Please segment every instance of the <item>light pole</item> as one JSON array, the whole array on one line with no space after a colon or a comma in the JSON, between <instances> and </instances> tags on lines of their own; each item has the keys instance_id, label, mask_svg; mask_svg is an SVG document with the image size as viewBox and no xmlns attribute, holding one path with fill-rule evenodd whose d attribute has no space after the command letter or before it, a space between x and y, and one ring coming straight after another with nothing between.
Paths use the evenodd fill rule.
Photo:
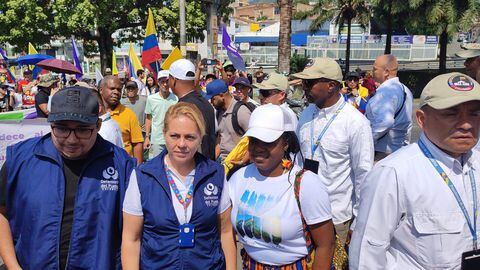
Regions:
<instances>
[{"instance_id":1,"label":"light pole","mask_svg":"<svg viewBox=\"0 0 480 270\"><path fill-rule=\"evenodd\" d=\"M187 56L186 55L186 15L185 0L179 0L179 9L180 29L180 49L183 57Z\"/></svg>"}]
</instances>

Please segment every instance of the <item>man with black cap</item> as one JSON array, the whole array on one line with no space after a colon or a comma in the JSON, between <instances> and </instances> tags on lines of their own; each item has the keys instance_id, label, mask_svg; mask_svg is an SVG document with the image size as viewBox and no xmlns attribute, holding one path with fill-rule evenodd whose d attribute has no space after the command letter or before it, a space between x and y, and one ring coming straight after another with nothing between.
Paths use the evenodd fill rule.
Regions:
<instances>
[{"instance_id":1,"label":"man with black cap","mask_svg":"<svg viewBox=\"0 0 480 270\"><path fill-rule=\"evenodd\" d=\"M139 123L142 128L142 131L144 131L145 117L145 110L147 99L146 95L139 95L139 88L136 81L129 81L125 84L126 98L122 98L120 102L126 107L134 111L138 119Z\"/></svg>"},{"instance_id":2,"label":"man with black cap","mask_svg":"<svg viewBox=\"0 0 480 270\"><path fill-rule=\"evenodd\" d=\"M171 64L169 71L170 73L168 83L169 87L178 98L178 102L185 102L195 104L201 112L205 122L206 128L206 135L202 138L201 149L201 153L206 157L215 160L215 144L216 140L215 131L215 114L212 106L199 92L195 91L195 67L192 62L186 59L180 59Z\"/></svg>"},{"instance_id":3,"label":"man with black cap","mask_svg":"<svg viewBox=\"0 0 480 270\"><path fill-rule=\"evenodd\" d=\"M423 132L417 142L404 147L379 162L368 174L362 187L357 220L353 233L349 252L350 260L350 269L461 269L465 270L480 269L477 234L480 176L480 159L479 152L473 149L478 140L480 124L480 85L469 76L459 73L450 73L437 76L426 85L421 95L419 108L416 112L416 119Z\"/></svg>"},{"instance_id":4,"label":"man with black cap","mask_svg":"<svg viewBox=\"0 0 480 270\"><path fill-rule=\"evenodd\" d=\"M253 104L256 108L257 107L261 105L250 97L251 96L253 87L248 79L244 77L239 77L234 81L233 85L235 89L233 93L234 96L236 100L241 101L248 104L249 103Z\"/></svg>"},{"instance_id":5,"label":"man with black cap","mask_svg":"<svg viewBox=\"0 0 480 270\"><path fill-rule=\"evenodd\" d=\"M122 225L122 203L128 180L136 162L122 149L113 145L97 135L101 122L98 117L99 108L97 99L89 88L74 86L60 90L52 98L52 105L48 120L51 124L52 132L44 136L23 141L7 148L6 161L0 173L0 253L8 269L115 269L121 267L119 262Z\"/></svg>"}]
</instances>

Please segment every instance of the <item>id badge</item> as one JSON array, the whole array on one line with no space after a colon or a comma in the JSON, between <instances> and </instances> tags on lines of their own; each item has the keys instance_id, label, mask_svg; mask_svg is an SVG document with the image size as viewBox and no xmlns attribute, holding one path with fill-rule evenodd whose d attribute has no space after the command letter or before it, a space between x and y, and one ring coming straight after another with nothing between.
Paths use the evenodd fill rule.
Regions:
<instances>
[{"instance_id":1,"label":"id badge","mask_svg":"<svg viewBox=\"0 0 480 270\"><path fill-rule=\"evenodd\" d=\"M190 248L194 247L194 233L195 229L193 224L187 223L180 225L179 230L179 247L186 248Z\"/></svg>"},{"instance_id":2,"label":"id badge","mask_svg":"<svg viewBox=\"0 0 480 270\"><path fill-rule=\"evenodd\" d=\"M476 270L480 269L480 250L471 250L473 251L464 252L462 255L461 269L464 270Z\"/></svg>"},{"instance_id":3,"label":"id badge","mask_svg":"<svg viewBox=\"0 0 480 270\"><path fill-rule=\"evenodd\" d=\"M319 162L311 159L306 158L304 162L304 169L307 170L308 170L316 174L318 174Z\"/></svg>"}]
</instances>

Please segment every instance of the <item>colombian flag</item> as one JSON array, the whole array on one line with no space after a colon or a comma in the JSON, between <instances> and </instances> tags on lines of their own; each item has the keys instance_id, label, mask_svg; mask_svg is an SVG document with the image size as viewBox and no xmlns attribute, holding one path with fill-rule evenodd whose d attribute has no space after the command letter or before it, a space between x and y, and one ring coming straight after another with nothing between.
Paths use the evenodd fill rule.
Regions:
<instances>
[{"instance_id":1,"label":"colombian flag","mask_svg":"<svg viewBox=\"0 0 480 270\"><path fill-rule=\"evenodd\" d=\"M158 73L157 66L157 61L160 61L162 58L161 52L158 46L158 41L156 36L157 34L155 27L153 15L151 10L149 7L148 12L148 17L146 31L146 36L144 40L142 51L142 66L147 67L151 72Z\"/></svg>"}]
</instances>

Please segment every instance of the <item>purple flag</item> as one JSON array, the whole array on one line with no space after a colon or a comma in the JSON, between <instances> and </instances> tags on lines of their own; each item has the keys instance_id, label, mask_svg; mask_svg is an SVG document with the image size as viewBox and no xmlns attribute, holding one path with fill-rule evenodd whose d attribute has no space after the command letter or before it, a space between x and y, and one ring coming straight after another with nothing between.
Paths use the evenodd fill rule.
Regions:
<instances>
[{"instance_id":1,"label":"purple flag","mask_svg":"<svg viewBox=\"0 0 480 270\"><path fill-rule=\"evenodd\" d=\"M9 60L5 51L3 48L0 48L0 56L1 56L0 60L3 59L6 61L7 61Z\"/></svg>"},{"instance_id":2,"label":"purple flag","mask_svg":"<svg viewBox=\"0 0 480 270\"><path fill-rule=\"evenodd\" d=\"M81 79L83 75L83 71L81 65L78 55L79 55L77 46L76 45L74 37L72 35L72 57L74 61L75 66L76 66L81 73L82 74L77 74L75 75L78 81L79 80Z\"/></svg>"},{"instance_id":3,"label":"purple flag","mask_svg":"<svg viewBox=\"0 0 480 270\"><path fill-rule=\"evenodd\" d=\"M223 28L222 39L222 43L225 48L227 51L228 58L229 58L233 65L237 70L245 71L246 69L244 60L235 47L232 43L229 34L228 34L226 26L224 24Z\"/></svg>"}]
</instances>

